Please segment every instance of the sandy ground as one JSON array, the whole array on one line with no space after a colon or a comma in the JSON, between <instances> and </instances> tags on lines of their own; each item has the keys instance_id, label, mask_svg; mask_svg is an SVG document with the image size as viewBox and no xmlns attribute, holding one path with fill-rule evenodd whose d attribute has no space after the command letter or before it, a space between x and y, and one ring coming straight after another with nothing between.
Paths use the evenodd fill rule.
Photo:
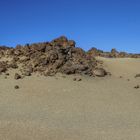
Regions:
<instances>
[{"instance_id":1,"label":"sandy ground","mask_svg":"<svg viewBox=\"0 0 140 140\"><path fill-rule=\"evenodd\" d=\"M0 140L140 140L140 89L134 89L134 85L140 84L140 78L133 78L136 74L140 73L140 59L113 59L97 58L104 61L104 65L108 71L112 72L112 77L108 76L104 78L98 78L82 77L82 81L79 82L73 81L73 76L62 77L60 74L55 77L51 77L35 76L27 77L21 80L14 80L13 77L14 72L10 72L10 75L6 80L4 75L0 75ZM14 86L18 84L21 88L16 90L15 91ZM122 79L118 77L123 76Z\"/></svg>"}]
</instances>

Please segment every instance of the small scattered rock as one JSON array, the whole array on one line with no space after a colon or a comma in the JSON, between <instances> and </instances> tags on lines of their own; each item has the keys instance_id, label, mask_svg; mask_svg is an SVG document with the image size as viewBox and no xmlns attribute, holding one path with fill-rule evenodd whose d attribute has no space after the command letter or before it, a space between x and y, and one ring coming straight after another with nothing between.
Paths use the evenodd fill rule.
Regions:
<instances>
[{"instance_id":1,"label":"small scattered rock","mask_svg":"<svg viewBox=\"0 0 140 140\"><path fill-rule=\"evenodd\" d=\"M73 78L73 81L82 81L82 79L80 78Z\"/></svg>"},{"instance_id":2,"label":"small scattered rock","mask_svg":"<svg viewBox=\"0 0 140 140\"><path fill-rule=\"evenodd\" d=\"M136 74L135 77L136 78L140 77L140 74Z\"/></svg>"},{"instance_id":3,"label":"small scattered rock","mask_svg":"<svg viewBox=\"0 0 140 140\"><path fill-rule=\"evenodd\" d=\"M16 89L19 89L19 86L17 85L16 84L14 88Z\"/></svg>"},{"instance_id":4,"label":"small scattered rock","mask_svg":"<svg viewBox=\"0 0 140 140\"><path fill-rule=\"evenodd\" d=\"M138 89L140 88L140 85L137 85L133 88Z\"/></svg>"},{"instance_id":5,"label":"small scattered rock","mask_svg":"<svg viewBox=\"0 0 140 140\"><path fill-rule=\"evenodd\" d=\"M7 76L11 75L9 73L5 73L6 77Z\"/></svg>"},{"instance_id":6,"label":"small scattered rock","mask_svg":"<svg viewBox=\"0 0 140 140\"><path fill-rule=\"evenodd\" d=\"M19 80L17 79L21 79L21 75L20 75L17 73L15 73L14 79Z\"/></svg>"}]
</instances>

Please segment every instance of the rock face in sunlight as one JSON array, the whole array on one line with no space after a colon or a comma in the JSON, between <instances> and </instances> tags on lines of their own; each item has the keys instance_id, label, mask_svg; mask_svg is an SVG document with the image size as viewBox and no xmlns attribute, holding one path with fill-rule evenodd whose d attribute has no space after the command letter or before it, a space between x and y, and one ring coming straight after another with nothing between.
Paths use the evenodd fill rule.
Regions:
<instances>
[{"instance_id":1,"label":"rock face in sunlight","mask_svg":"<svg viewBox=\"0 0 140 140\"><path fill-rule=\"evenodd\" d=\"M95 75L93 71L97 68L98 63L94 57L92 57L82 49L81 48L77 48L76 45L75 41L71 40L69 40L64 36L62 36L56 39L55 39L50 42L37 43L31 44L26 44L25 46L17 45L16 48L2 48L0 52L1 61L0 66L0 72L5 72L9 69L15 69L19 68L22 75L25 76L29 76L33 73L39 72L42 75L48 76L52 76L56 74L56 73L71 74L79 74L93 76ZM6 61L2 60L6 57Z\"/></svg>"}]
</instances>

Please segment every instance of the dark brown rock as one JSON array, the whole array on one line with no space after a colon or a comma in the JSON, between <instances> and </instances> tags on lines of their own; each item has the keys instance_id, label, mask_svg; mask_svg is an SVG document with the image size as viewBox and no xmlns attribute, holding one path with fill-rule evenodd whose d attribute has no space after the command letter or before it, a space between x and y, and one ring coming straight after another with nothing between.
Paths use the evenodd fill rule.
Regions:
<instances>
[{"instance_id":1,"label":"dark brown rock","mask_svg":"<svg viewBox=\"0 0 140 140\"><path fill-rule=\"evenodd\" d=\"M17 85L16 84L14 88L16 89L19 89L19 86Z\"/></svg>"},{"instance_id":2,"label":"dark brown rock","mask_svg":"<svg viewBox=\"0 0 140 140\"><path fill-rule=\"evenodd\" d=\"M140 85L137 85L133 88L138 89L140 88Z\"/></svg>"},{"instance_id":3,"label":"dark brown rock","mask_svg":"<svg viewBox=\"0 0 140 140\"><path fill-rule=\"evenodd\" d=\"M17 79L21 79L21 75L20 75L17 73L15 73L14 79L19 80Z\"/></svg>"},{"instance_id":4,"label":"dark brown rock","mask_svg":"<svg viewBox=\"0 0 140 140\"><path fill-rule=\"evenodd\" d=\"M82 81L82 79L80 78L78 78L77 81Z\"/></svg>"},{"instance_id":5,"label":"dark brown rock","mask_svg":"<svg viewBox=\"0 0 140 140\"><path fill-rule=\"evenodd\" d=\"M0 67L0 73L5 72L6 72L7 68L3 66L4 67Z\"/></svg>"},{"instance_id":6,"label":"dark brown rock","mask_svg":"<svg viewBox=\"0 0 140 140\"><path fill-rule=\"evenodd\" d=\"M5 73L6 77L7 76L11 75L9 73Z\"/></svg>"},{"instance_id":7,"label":"dark brown rock","mask_svg":"<svg viewBox=\"0 0 140 140\"><path fill-rule=\"evenodd\" d=\"M140 76L140 74L136 74L135 77L135 78L139 78Z\"/></svg>"},{"instance_id":8,"label":"dark brown rock","mask_svg":"<svg viewBox=\"0 0 140 140\"><path fill-rule=\"evenodd\" d=\"M74 80L72 81L79 81L77 82L82 81L82 79L77 77L76 79L76 77L72 79Z\"/></svg>"}]
</instances>

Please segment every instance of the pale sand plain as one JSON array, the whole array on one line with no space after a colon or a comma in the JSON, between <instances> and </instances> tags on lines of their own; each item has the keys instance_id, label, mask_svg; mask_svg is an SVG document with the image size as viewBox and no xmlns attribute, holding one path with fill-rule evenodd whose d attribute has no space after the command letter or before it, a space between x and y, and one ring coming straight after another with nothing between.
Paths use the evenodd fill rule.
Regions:
<instances>
[{"instance_id":1,"label":"pale sand plain","mask_svg":"<svg viewBox=\"0 0 140 140\"><path fill-rule=\"evenodd\" d=\"M122 58L120 59L96 58L104 62L104 67L113 75L102 78L94 77L96 78L81 76L76 76L82 78L81 82L73 81L74 76L68 76L64 77L59 74L54 77L46 77L34 75L20 80L13 79L15 71L11 71L9 77L8 75L6 80L4 75L0 75L0 140L140 140L140 89L134 89L135 85L140 84L140 78L133 78L136 74L140 73L140 59ZM19 89L14 89L14 85L19 85Z\"/></svg>"}]
</instances>

